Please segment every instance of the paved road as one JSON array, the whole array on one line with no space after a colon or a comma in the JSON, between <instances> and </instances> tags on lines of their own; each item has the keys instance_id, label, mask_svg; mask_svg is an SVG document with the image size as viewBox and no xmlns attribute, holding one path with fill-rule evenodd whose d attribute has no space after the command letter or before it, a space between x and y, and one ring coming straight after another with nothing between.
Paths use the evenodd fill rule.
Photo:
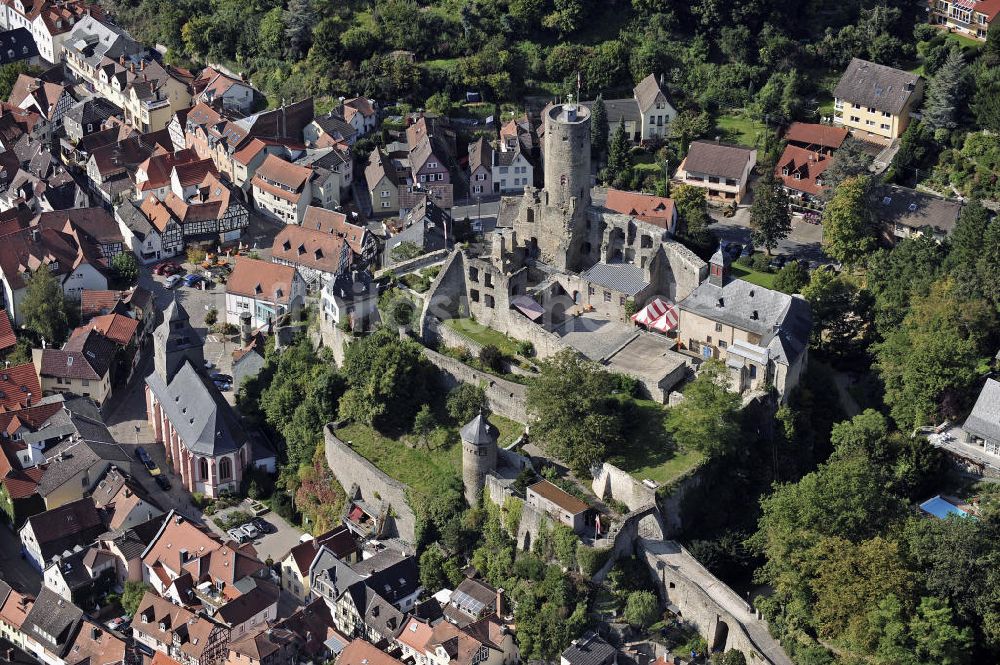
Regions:
<instances>
[{"instance_id":1,"label":"paved road","mask_svg":"<svg viewBox=\"0 0 1000 665\"><path fill-rule=\"evenodd\" d=\"M0 530L0 571L2 571L2 579L20 593L27 593L37 596L42 586L42 575L34 569L26 559L21 557L21 543L17 534L13 532L8 525L1 525Z\"/></svg>"},{"instance_id":2,"label":"paved road","mask_svg":"<svg viewBox=\"0 0 1000 665\"><path fill-rule=\"evenodd\" d=\"M660 541L641 539L640 544L643 549L661 562L687 579L704 592L710 600L724 610L739 622L740 626L730 626L730 632L742 628L767 661L773 665L794 665L777 640L770 635L766 622L757 618L751 606L730 588L705 569L702 565L675 542L666 540Z\"/></svg>"},{"instance_id":3,"label":"paved road","mask_svg":"<svg viewBox=\"0 0 1000 665\"><path fill-rule=\"evenodd\" d=\"M788 237L779 242L776 252L795 258L824 262L830 260L822 253L822 225L806 223L800 216L793 216L792 229ZM733 218L724 218L720 210L710 209L710 214L715 222L708 227L712 233L721 240L728 242L738 242L744 245L750 241L749 207L740 207Z\"/></svg>"}]
</instances>

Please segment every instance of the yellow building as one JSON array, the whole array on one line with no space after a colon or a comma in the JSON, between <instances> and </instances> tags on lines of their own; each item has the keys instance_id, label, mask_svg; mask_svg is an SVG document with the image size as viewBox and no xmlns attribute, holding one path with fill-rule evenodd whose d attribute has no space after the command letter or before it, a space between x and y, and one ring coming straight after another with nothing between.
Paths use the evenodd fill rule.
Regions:
<instances>
[{"instance_id":1,"label":"yellow building","mask_svg":"<svg viewBox=\"0 0 1000 665\"><path fill-rule=\"evenodd\" d=\"M860 134L860 138L887 142L899 137L907 128L912 112L922 98L923 82L918 75L890 67L854 58L841 78L834 91L834 123L848 128Z\"/></svg>"}]
</instances>

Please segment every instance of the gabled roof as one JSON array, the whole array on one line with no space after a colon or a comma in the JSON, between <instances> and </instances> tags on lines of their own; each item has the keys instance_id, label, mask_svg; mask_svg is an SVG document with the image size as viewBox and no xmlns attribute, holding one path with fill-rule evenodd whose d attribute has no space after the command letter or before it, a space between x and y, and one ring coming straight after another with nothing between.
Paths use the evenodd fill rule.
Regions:
<instances>
[{"instance_id":1,"label":"gabled roof","mask_svg":"<svg viewBox=\"0 0 1000 665\"><path fill-rule=\"evenodd\" d=\"M587 503L572 495L547 480L542 480L528 487L528 491L535 493L573 515L586 511L590 507Z\"/></svg>"},{"instance_id":2,"label":"gabled roof","mask_svg":"<svg viewBox=\"0 0 1000 665\"><path fill-rule=\"evenodd\" d=\"M737 180L743 176L748 163L752 163L755 150L741 146L718 143L711 141L695 141L690 144L688 153L683 163L684 169L689 172L699 173Z\"/></svg>"},{"instance_id":3,"label":"gabled roof","mask_svg":"<svg viewBox=\"0 0 1000 665\"><path fill-rule=\"evenodd\" d=\"M42 350L39 376L76 379L95 380L102 380L108 372L114 359L115 351L115 343L95 329L90 329L85 332L70 338L62 349L47 348Z\"/></svg>"},{"instance_id":4,"label":"gabled roof","mask_svg":"<svg viewBox=\"0 0 1000 665\"><path fill-rule=\"evenodd\" d=\"M812 146L816 146L835 150L841 146L849 133L846 128L814 123L793 122L787 129L784 137L787 142L796 144L804 148Z\"/></svg>"},{"instance_id":5,"label":"gabled roof","mask_svg":"<svg viewBox=\"0 0 1000 665\"><path fill-rule=\"evenodd\" d=\"M65 658L66 665L115 665L125 662L126 641L89 619L84 619L81 626L69 648Z\"/></svg>"},{"instance_id":6,"label":"gabled roof","mask_svg":"<svg viewBox=\"0 0 1000 665\"><path fill-rule=\"evenodd\" d=\"M358 552L358 546L353 534L345 525L341 524L333 529L317 537L298 544L292 548L282 561L291 556L300 575L308 575L309 569L318 552L321 547L326 547L332 554L341 559L346 559Z\"/></svg>"},{"instance_id":7,"label":"gabled roof","mask_svg":"<svg viewBox=\"0 0 1000 665\"><path fill-rule=\"evenodd\" d=\"M150 637L166 644L173 644L175 635L178 639L180 652L187 657L198 661L212 643L210 639L212 631L220 627L218 623L202 614L196 614L182 607L175 605L151 592L147 591L140 603L132 622L133 631Z\"/></svg>"},{"instance_id":8,"label":"gabled roof","mask_svg":"<svg viewBox=\"0 0 1000 665\"><path fill-rule=\"evenodd\" d=\"M898 224L916 230L929 228L939 233L950 234L957 224L963 203L953 199L949 199L895 185L883 185L875 190L871 208L876 218L887 224Z\"/></svg>"},{"instance_id":9,"label":"gabled roof","mask_svg":"<svg viewBox=\"0 0 1000 665\"><path fill-rule=\"evenodd\" d=\"M361 639L354 639L340 654L337 660L338 665L401 665L403 663L372 644Z\"/></svg>"},{"instance_id":10,"label":"gabled roof","mask_svg":"<svg viewBox=\"0 0 1000 665\"><path fill-rule=\"evenodd\" d=\"M1000 441L1000 382L988 377L970 414L963 425L963 429L972 434L987 441L996 442Z\"/></svg>"},{"instance_id":11,"label":"gabled roof","mask_svg":"<svg viewBox=\"0 0 1000 665\"><path fill-rule=\"evenodd\" d=\"M147 376L146 382L160 403L164 413L178 435L183 446L195 454L213 456L238 450L247 442L248 437L232 407L225 401L218 389L189 362L185 360L167 386L158 372L154 372Z\"/></svg>"},{"instance_id":12,"label":"gabled roof","mask_svg":"<svg viewBox=\"0 0 1000 665\"><path fill-rule=\"evenodd\" d=\"M375 148L370 155L365 171L365 177L369 188L373 188L384 178L388 180L393 186L398 187L399 183L395 167L389 157L379 148Z\"/></svg>"},{"instance_id":13,"label":"gabled roof","mask_svg":"<svg viewBox=\"0 0 1000 665\"><path fill-rule=\"evenodd\" d=\"M13 330L9 315L5 309L0 308L0 351L4 351L11 348L17 344L17 337Z\"/></svg>"},{"instance_id":14,"label":"gabled roof","mask_svg":"<svg viewBox=\"0 0 1000 665\"><path fill-rule=\"evenodd\" d=\"M469 147L469 172L473 173L481 167L489 170L492 164L493 158L493 148L485 138L481 137Z\"/></svg>"},{"instance_id":15,"label":"gabled roof","mask_svg":"<svg viewBox=\"0 0 1000 665\"><path fill-rule=\"evenodd\" d=\"M913 94L920 77L915 74L891 67L863 60L859 58L853 58L841 78L834 91L834 98L845 100L853 104L872 108L895 115L902 111Z\"/></svg>"},{"instance_id":16,"label":"gabled roof","mask_svg":"<svg viewBox=\"0 0 1000 665\"><path fill-rule=\"evenodd\" d=\"M85 545L90 543L105 530L100 514L91 498L87 497L65 504L61 506L29 517L24 528L30 526L42 555L44 561L49 561L53 556L67 550L71 550L76 544Z\"/></svg>"},{"instance_id":17,"label":"gabled roof","mask_svg":"<svg viewBox=\"0 0 1000 665\"><path fill-rule=\"evenodd\" d=\"M38 50L31 32L22 26L11 30L0 32L0 66L23 60L35 58L39 55Z\"/></svg>"},{"instance_id":18,"label":"gabled roof","mask_svg":"<svg viewBox=\"0 0 1000 665\"><path fill-rule=\"evenodd\" d=\"M650 74L637 84L633 90L633 94L639 106L640 112L644 111L652 106L659 100L668 104L670 103L667 97L654 74Z\"/></svg>"},{"instance_id":19,"label":"gabled roof","mask_svg":"<svg viewBox=\"0 0 1000 665\"><path fill-rule=\"evenodd\" d=\"M0 410L5 411L16 410L28 406L31 399L38 400L42 397L40 384L34 366L31 362L20 364L0 369Z\"/></svg>"},{"instance_id":20,"label":"gabled roof","mask_svg":"<svg viewBox=\"0 0 1000 665\"><path fill-rule=\"evenodd\" d=\"M351 222L346 214L315 206L306 207L301 226L305 228L314 229L328 233L335 234L343 237L355 253L360 255L364 252L366 236L370 233L365 225Z\"/></svg>"},{"instance_id":21,"label":"gabled roof","mask_svg":"<svg viewBox=\"0 0 1000 665\"><path fill-rule=\"evenodd\" d=\"M93 317L89 322L77 328L71 334L71 338L80 335L84 335L90 330L95 330L119 346L126 347L134 340L139 322L134 318L115 313Z\"/></svg>"},{"instance_id":22,"label":"gabled roof","mask_svg":"<svg viewBox=\"0 0 1000 665\"><path fill-rule=\"evenodd\" d=\"M264 301L288 305L291 301L292 289L296 275L296 269L292 266L287 266L247 257L237 257L234 268L226 284L226 293L252 297Z\"/></svg>"},{"instance_id":23,"label":"gabled roof","mask_svg":"<svg viewBox=\"0 0 1000 665\"><path fill-rule=\"evenodd\" d=\"M302 227L297 225L286 225L276 236L272 246L272 260L279 260L332 274L345 270L350 262L351 251L343 238L335 234Z\"/></svg>"},{"instance_id":24,"label":"gabled roof","mask_svg":"<svg viewBox=\"0 0 1000 665\"><path fill-rule=\"evenodd\" d=\"M268 154L256 171L252 181L253 185L287 200L297 201L301 195L303 187L312 175L312 169L287 162L274 154Z\"/></svg>"},{"instance_id":25,"label":"gabled roof","mask_svg":"<svg viewBox=\"0 0 1000 665\"><path fill-rule=\"evenodd\" d=\"M674 216L674 203L670 198L620 190L609 187L604 207L619 213L628 215L667 230L672 225Z\"/></svg>"},{"instance_id":26,"label":"gabled roof","mask_svg":"<svg viewBox=\"0 0 1000 665\"><path fill-rule=\"evenodd\" d=\"M809 150L793 145L787 145L775 167L775 176L782 181L785 187L815 195L820 194L824 189L821 184L817 181L823 172L829 167L833 160L831 156Z\"/></svg>"},{"instance_id":27,"label":"gabled roof","mask_svg":"<svg viewBox=\"0 0 1000 665\"><path fill-rule=\"evenodd\" d=\"M68 651L71 641L83 618L83 610L67 601L47 587L43 587L24 620L21 631L52 653L61 656Z\"/></svg>"}]
</instances>

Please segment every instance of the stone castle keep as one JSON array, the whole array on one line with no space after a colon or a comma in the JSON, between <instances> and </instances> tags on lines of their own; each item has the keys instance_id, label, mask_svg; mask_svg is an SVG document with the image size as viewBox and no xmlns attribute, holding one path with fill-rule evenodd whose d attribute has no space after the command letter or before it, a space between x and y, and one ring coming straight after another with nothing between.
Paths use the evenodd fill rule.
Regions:
<instances>
[{"instance_id":1,"label":"stone castle keep","mask_svg":"<svg viewBox=\"0 0 1000 665\"><path fill-rule=\"evenodd\" d=\"M446 319L468 317L517 339L532 342L536 354L543 358L570 346L615 370L614 363L606 362L609 354L624 347L636 333L626 314L630 301L641 305L658 295L675 302L684 298L708 277L708 265L683 245L673 240L665 225L605 209L603 190L592 190L590 130L591 114L587 107L569 102L544 109L544 188L526 187L523 195L502 199L496 229L480 247L452 252L426 296L420 323L420 336L429 343L440 342L448 333L440 323ZM647 337L641 340L647 351L659 357L659 362L639 377L654 399L662 400L681 376L687 359ZM634 348L619 356L637 356ZM583 339L590 330L597 333Z\"/></svg>"}]
</instances>

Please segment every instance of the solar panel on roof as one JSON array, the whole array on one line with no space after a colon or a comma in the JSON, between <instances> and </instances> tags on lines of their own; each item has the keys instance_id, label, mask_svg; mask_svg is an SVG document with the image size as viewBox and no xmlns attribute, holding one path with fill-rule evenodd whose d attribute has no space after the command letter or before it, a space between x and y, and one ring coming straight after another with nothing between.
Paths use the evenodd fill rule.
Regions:
<instances>
[{"instance_id":1,"label":"solar panel on roof","mask_svg":"<svg viewBox=\"0 0 1000 665\"><path fill-rule=\"evenodd\" d=\"M456 605L471 615L476 616L485 608L485 604L462 591L457 591L452 594L451 601Z\"/></svg>"}]
</instances>

